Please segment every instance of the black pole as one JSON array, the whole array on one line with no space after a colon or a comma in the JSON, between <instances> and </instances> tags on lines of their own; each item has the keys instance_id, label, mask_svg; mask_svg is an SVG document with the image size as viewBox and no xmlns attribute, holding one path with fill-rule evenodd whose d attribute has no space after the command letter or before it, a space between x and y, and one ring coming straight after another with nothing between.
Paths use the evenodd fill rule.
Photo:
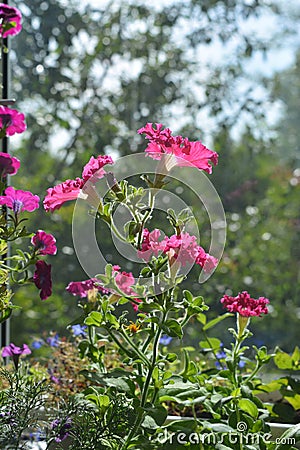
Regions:
<instances>
[{"instance_id":1,"label":"black pole","mask_svg":"<svg viewBox=\"0 0 300 450\"><path fill-rule=\"evenodd\" d=\"M6 105L14 102L6 100L9 98L9 72L8 53L7 48L8 50L8 39L4 37L3 44L1 49L2 75L2 98L1 105ZM8 345L10 340L10 325L9 319L1 324L1 335L0 333L1 341L1 347ZM8 153L8 138L4 137L2 140L2 152ZM8 5L8 0L4 0L3 3Z\"/></svg>"}]
</instances>

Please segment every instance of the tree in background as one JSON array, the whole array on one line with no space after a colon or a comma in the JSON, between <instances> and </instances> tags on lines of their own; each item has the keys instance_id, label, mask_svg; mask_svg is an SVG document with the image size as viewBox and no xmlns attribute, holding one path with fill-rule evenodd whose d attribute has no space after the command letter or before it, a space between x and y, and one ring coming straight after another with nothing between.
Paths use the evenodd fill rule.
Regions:
<instances>
[{"instance_id":1,"label":"tree in background","mask_svg":"<svg viewBox=\"0 0 300 450\"><path fill-rule=\"evenodd\" d=\"M262 228L266 226L263 208L257 203L264 205L276 186L279 198L282 193L275 181L267 177L277 165L274 155L270 158L270 142L265 120L267 92L249 72L249 62L260 52L267 52L276 42L273 36L254 32L255 23L263 23L266 17L276 21L284 34L283 12L275 4L267 5L262 1L185 1L162 7L124 1L111 1L96 7L84 6L79 1L33 0L17 4L24 16L24 31L21 39L17 40L12 53L13 65L13 92L17 95L19 107L26 111L28 131L23 140L17 144L16 152L26 169L19 181L24 188L28 185L42 195L50 185L78 175L90 156L105 152L122 155L144 149L135 131L148 121L159 121L192 138L212 141L211 147L220 153L221 162L214 175L214 181L229 216L229 234L224 261L210 282L199 288L209 298L213 309L229 275L232 286L241 291L247 273L255 268L252 287L268 283L272 289L270 296L277 306L289 290L284 291L282 283L270 283L269 261L263 258L274 238L263 240L264 250L258 245L251 247L251 262L248 248L257 236L257 229L249 219L249 206L261 210L260 222ZM43 304L29 291L26 297L20 293L15 296L25 309L11 321L13 329L22 339L21 326L26 334L40 332L40 319L46 329L63 330L72 316L72 300L64 290L69 281L86 278L73 253L71 227L73 204L49 217L42 209L37 220L38 226L56 235L59 250L54 271L54 298ZM283 197L268 217L283 214ZM244 128L244 133L238 143L232 139L232 131ZM105 253L112 254L113 263L119 261L110 245L103 244ZM289 258L285 241L278 235L285 261ZM278 320L278 334L271 339L280 342L283 324ZM108 230L101 230L103 242L109 242ZM291 228L286 239L295 239ZM273 258L275 267L278 256L276 252ZM291 271L288 276L290 281L295 274ZM195 214L200 205L194 205Z\"/></svg>"}]
</instances>

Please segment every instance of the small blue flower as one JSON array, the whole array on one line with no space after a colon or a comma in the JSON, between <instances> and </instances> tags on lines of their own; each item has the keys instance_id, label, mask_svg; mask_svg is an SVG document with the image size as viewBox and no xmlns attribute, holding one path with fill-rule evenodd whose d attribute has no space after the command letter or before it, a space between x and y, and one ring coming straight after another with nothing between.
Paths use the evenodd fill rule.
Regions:
<instances>
[{"instance_id":1,"label":"small blue flower","mask_svg":"<svg viewBox=\"0 0 300 450\"><path fill-rule=\"evenodd\" d=\"M77 325L72 325L71 328L74 336L80 336L85 337L87 334L85 330L88 327L85 325L75 324Z\"/></svg>"},{"instance_id":2,"label":"small blue flower","mask_svg":"<svg viewBox=\"0 0 300 450\"><path fill-rule=\"evenodd\" d=\"M159 343L166 346L169 345L172 340L172 337L171 337L167 335L162 335L159 341Z\"/></svg>"},{"instance_id":3,"label":"small blue flower","mask_svg":"<svg viewBox=\"0 0 300 450\"><path fill-rule=\"evenodd\" d=\"M238 364L239 368L241 368L245 367L246 363L245 361L241 360L240 360Z\"/></svg>"},{"instance_id":4,"label":"small blue flower","mask_svg":"<svg viewBox=\"0 0 300 450\"><path fill-rule=\"evenodd\" d=\"M47 343L52 347L58 347L59 343L59 336L57 333L56 335L48 337L47 339Z\"/></svg>"},{"instance_id":5,"label":"small blue flower","mask_svg":"<svg viewBox=\"0 0 300 450\"><path fill-rule=\"evenodd\" d=\"M33 349L37 349L41 348L44 344L44 341L40 339L37 339L33 341L31 345L31 346Z\"/></svg>"}]
</instances>

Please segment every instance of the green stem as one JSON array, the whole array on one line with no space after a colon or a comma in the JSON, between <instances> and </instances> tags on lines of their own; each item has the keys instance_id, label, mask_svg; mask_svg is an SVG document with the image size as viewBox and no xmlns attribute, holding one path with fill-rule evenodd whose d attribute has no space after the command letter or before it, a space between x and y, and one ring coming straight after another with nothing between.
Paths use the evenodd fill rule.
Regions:
<instances>
[{"instance_id":1,"label":"green stem","mask_svg":"<svg viewBox=\"0 0 300 450\"><path fill-rule=\"evenodd\" d=\"M252 373L248 376L246 380L247 380L247 382L251 381L255 376L260 369L261 367L261 365L259 361L258 362L257 360L256 365Z\"/></svg>"},{"instance_id":2,"label":"green stem","mask_svg":"<svg viewBox=\"0 0 300 450\"><path fill-rule=\"evenodd\" d=\"M148 370L147 376L143 387L140 405L139 412L134 425L129 434L121 450L126 450L132 439L135 435L142 421L144 413L143 409L147 401L148 393L154 369L156 365L158 350L159 340L161 336L161 331L162 333L161 327L158 326L156 332L153 344L153 349L151 365ZM162 322L163 324L167 316L167 312L165 311L162 318Z\"/></svg>"},{"instance_id":3,"label":"green stem","mask_svg":"<svg viewBox=\"0 0 300 450\"><path fill-rule=\"evenodd\" d=\"M142 353L135 344L130 338L126 332L122 327L120 330L120 332L126 341L131 347L138 357L143 361L146 366L150 367L150 363L149 361Z\"/></svg>"},{"instance_id":4,"label":"green stem","mask_svg":"<svg viewBox=\"0 0 300 450\"><path fill-rule=\"evenodd\" d=\"M126 238L120 234L114 223L112 217L111 220L109 224L110 227L114 234L123 242L127 242Z\"/></svg>"},{"instance_id":5,"label":"green stem","mask_svg":"<svg viewBox=\"0 0 300 450\"><path fill-rule=\"evenodd\" d=\"M138 239L137 248L140 249L141 249L141 245L143 236L143 232L144 226L147 221L151 215L153 211L154 207L155 199L155 192L153 195L153 189L150 189L149 192L149 200L148 205L149 203L149 208L148 212L144 215L141 225L141 228L139 232Z\"/></svg>"}]
</instances>

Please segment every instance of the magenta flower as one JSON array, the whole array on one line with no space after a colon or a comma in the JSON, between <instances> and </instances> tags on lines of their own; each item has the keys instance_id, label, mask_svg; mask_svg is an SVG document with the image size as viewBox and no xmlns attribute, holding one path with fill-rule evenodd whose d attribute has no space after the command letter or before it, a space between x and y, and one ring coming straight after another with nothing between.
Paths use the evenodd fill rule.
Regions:
<instances>
[{"instance_id":1,"label":"magenta flower","mask_svg":"<svg viewBox=\"0 0 300 450\"><path fill-rule=\"evenodd\" d=\"M33 281L38 289L40 289L40 296L41 300L45 300L52 295L52 290L51 269L51 265L49 265L44 261L40 260L36 262L36 269L33 276Z\"/></svg>"},{"instance_id":2,"label":"magenta flower","mask_svg":"<svg viewBox=\"0 0 300 450\"><path fill-rule=\"evenodd\" d=\"M26 344L23 344L22 347L21 347L16 346L12 343L2 349L2 357L12 357L15 368L18 369L18 365L20 356L23 355L31 354L31 350L29 348Z\"/></svg>"},{"instance_id":3,"label":"magenta flower","mask_svg":"<svg viewBox=\"0 0 300 450\"><path fill-rule=\"evenodd\" d=\"M79 297L83 298L87 297L88 291L93 290L91 289L96 289L103 294L108 294L109 292L108 290L98 284L101 282L95 278L94 278L79 282L70 282L67 287L66 290L75 296L79 296Z\"/></svg>"},{"instance_id":4,"label":"magenta flower","mask_svg":"<svg viewBox=\"0 0 300 450\"><path fill-rule=\"evenodd\" d=\"M106 173L104 169L102 168L107 164L113 164L114 162L110 156L104 155L100 155L96 158L92 156L87 164L84 166L82 174L83 181L85 182L91 178L95 179L99 179L103 178Z\"/></svg>"},{"instance_id":5,"label":"magenta flower","mask_svg":"<svg viewBox=\"0 0 300 450\"><path fill-rule=\"evenodd\" d=\"M26 129L25 116L21 113L16 110L11 109L5 106L0 106L0 125L1 131L4 136L12 136L17 133L23 133Z\"/></svg>"},{"instance_id":6,"label":"magenta flower","mask_svg":"<svg viewBox=\"0 0 300 450\"><path fill-rule=\"evenodd\" d=\"M163 129L163 125L157 123L155 129L152 123L147 123L146 126L138 130L138 134L145 134L147 139L150 141L146 149L147 154L154 159L161 160L161 155L165 154L174 155L175 159L174 165L183 166L194 166L211 174L212 170L211 163L215 165L218 163L218 154L208 149L199 141L192 142L181 136L172 136L172 131L168 128Z\"/></svg>"},{"instance_id":7,"label":"magenta flower","mask_svg":"<svg viewBox=\"0 0 300 450\"><path fill-rule=\"evenodd\" d=\"M145 261L149 261L152 256L153 255L158 256L159 252L163 250L165 246L163 242L164 241L159 241L159 236L160 238L161 233L159 229L154 229L151 233L146 227L143 231L143 238L142 240L141 249L137 251L137 256Z\"/></svg>"},{"instance_id":8,"label":"magenta flower","mask_svg":"<svg viewBox=\"0 0 300 450\"><path fill-rule=\"evenodd\" d=\"M14 157L7 153L0 152L0 177L3 178L7 176L8 174L11 175L15 175L17 172L20 166L20 160L15 157Z\"/></svg>"},{"instance_id":9,"label":"magenta flower","mask_svg":"<svg viewBox=\"0 0 300 450\"><path fill-rule=\"evenodd\" d=\"M220 301L223 305L230 312L237 313L242 316L246 317L257 316L261 316L261 314L267 314L268 312L267 305L270 301L264 297L260 297L256 299L251 298L249 293L247 291L243 291L235 297L224 295Z\"/></svg>"},{"instance_id":10,"label":"magenta flower","mask_svg":"<svg viewBox=\"0 0 300 450\"><path fill-rule=\"evenodd\" d=\"M201 246L198 246L197 251L197 255L195 263L199 265L203 268L205 272L210 272L216 267L218 263L218 259L207 253L205 251Z\"/></svg>"},{"instance_id":11,"label":"magenta flower","mask_svg":"<svg viewBox=\"0 0 300 450\"><path fill-rule=\"evenodd\" d=\"M57 251L57 248L55 244L56 240L52 234L48 234L44 231L42 230L38 230L34 236L32 237L31 242L34 246L38 252L39 254L44 255L48 254L51 255L55 255Z\"/></svg>"},{"instance_id":12,"label":"magenta flower","mask_svg":"<svg viewBox=\"0 0 300 450\"><path fill-rule=\"evenodd\" d=\"M46 211L52 211L59 209L65 201L73 200L77 199L83 185L83 180L79 178L74 179L76 180L69 180L69 179L62 183L52 188L48 188L46 196L43 203Z\"/></svg>"},{"instance_id":13,"label":"magenta flower","mask_svg":"<svg viewBox=\"0 0 300 450\"><path fill-rule=\"evenodd\" d=\"M6 38L9 35L15 35L19 33L22 29L21 22L22 17L20 12L17 8L1 3L0 6L0 37Z\"/></svg>"},{"instance_id":14,"label":"magenta flower","mask_svg":"<svg viewBox=\"0 0 300 450\"><path fill-rule=\"evenodd\" d=\"M186 232L183 232L179 235L172 235L170 238L166 237L162 242L164 246L163 252L168 254L169 258L173 258L183 266L185 266L188 264L193 264L196 260L198 253L198 245L196 241L196 237L190 235Z\"/></svg>"},{"instance_id":15,"label":"magenta flower","mask_svg":"<svg viewBox=\"0 0 300 450\"><path fill-rule=\"evenodd\" d=\"M35 195L28 191L16 190L12 187L5 188L5 195L0 197L0 205L5 205L9 208L13 210L15 214L17 214L24 210L31 212L38 208L40 199L37 195Z\"/></svg>"}]
</instances>

